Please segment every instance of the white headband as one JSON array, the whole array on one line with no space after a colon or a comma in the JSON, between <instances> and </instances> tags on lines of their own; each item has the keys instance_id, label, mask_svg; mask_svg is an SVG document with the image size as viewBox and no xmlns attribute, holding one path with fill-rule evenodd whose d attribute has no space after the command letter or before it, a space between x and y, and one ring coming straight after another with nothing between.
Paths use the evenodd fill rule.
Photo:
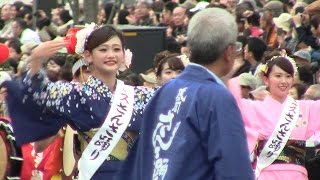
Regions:
<instances>
[{"instance_id":1,"label":"white headband","mask_svg":"<svg viewBox=\"0 0 320 180\"><path fill-rule=\"evenodd\" d=\"M78 70L83 66L88 66L89 65L87 61L84 59L79 59L79 60L75 62L72 68L72 73L74 76L77 71Z\"/></svg>"}]
</instances>

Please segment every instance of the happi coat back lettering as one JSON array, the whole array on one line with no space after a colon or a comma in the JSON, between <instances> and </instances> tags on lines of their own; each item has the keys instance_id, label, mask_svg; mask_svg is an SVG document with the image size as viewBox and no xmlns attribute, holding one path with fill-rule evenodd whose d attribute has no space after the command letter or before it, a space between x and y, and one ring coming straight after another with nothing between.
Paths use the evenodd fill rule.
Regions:
<instances>
[{"instance_id":1,"label":"happi coat back lettering","mask_svg":"<svg viewBox=\"0 0 320 180\"><path fill-rule=\"evenodd\" d=\"M140 136L126 160L122 169L116 179L146 180L153 179L185 179L218 180L222 179L249 180L253 180L253 172L250 165L245 133L243 124L239 110L233 97L223 85L217 82L220 80L212 73L202 66L191 63L186 68L178 77L170 81L159 89L147 106L144 112Z\"/></svg>"}]
</instances>

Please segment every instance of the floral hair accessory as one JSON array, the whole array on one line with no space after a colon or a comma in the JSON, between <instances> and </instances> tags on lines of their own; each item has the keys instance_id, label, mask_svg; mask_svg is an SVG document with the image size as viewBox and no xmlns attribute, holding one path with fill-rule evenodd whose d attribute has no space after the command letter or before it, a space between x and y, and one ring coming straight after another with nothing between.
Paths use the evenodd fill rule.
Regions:
<instances>
[{"instance_id":1,"label":"floral hair accessory","mask_svg":"<svg viewBox=\"0 0 320 180\"><path fill-rule=\"evenodd\" d=\"M283 57L290 62L294 69L294 73L298 72L297 71L297 65L294 59L290 57L285 54L286 55L279 56L275 56L273 57L264 64L261 64L258 72L263 72L265 74L267 73L269 68L268 65L271 62L275 59L279 57Z\"/></svg>"},{"instance_id":2,"label":"floral hair accessory","mask_svg":"<svg viewBox=\"0 0 320 180\"><path fill-rule=\"evenodd\" d=\"M283 56L290 62L294 69L294 73L297 73L298 71L298 67L295 60L292 58L286 55L287 56Z\"/></svg>"},{"instance_id":3,"label":"floral hair accessory","mask_svg":"<svg viewBox=\"0 0 320 180\"><path fill-rule=\"evenodd\" d=\"M265 64L261 64L259 67L259 72L264 72L262 73L266 74L268 70L268 66L266 62Z\"/></svg>"},{"instance_id":4,"label":"floral hair accessory","mask_svg":"<svg viewBox=\"0 0 320 180\"><path fill-rule=\"evenodd\" d=\"M76 35L77 42L75 48L75 52L80 55L83 56L85 48L86 43L88 38L93 31L98 28L96 24L94 23L90 23L92 24L86 24L84 28L78 31Z\"/></svg>"}]
</instances>

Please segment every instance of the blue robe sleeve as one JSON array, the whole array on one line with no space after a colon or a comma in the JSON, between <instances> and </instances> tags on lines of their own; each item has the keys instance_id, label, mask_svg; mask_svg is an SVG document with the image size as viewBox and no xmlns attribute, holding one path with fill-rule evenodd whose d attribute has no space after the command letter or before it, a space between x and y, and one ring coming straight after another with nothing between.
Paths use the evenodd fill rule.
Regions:
<instances>
[{"instance_id":1,"label":"blue robe sleeve","mask_svg":"<svg viewBox=\"0 0 320 180\"><path fill-rule=\"evenodd\" d=\"M27 143L32 142L55 135L59 130L64 123L63 117L56 113L51 112L47 109L37 105L32 99L24 94L26 90L21 84L16 81L8 81L4 84L7 89L8 94L7 99L8 108L14 131L17 144L20 145Z\"/></svg>"},{"instance_id":2,"label":"blue robe sleeve","mask_svg":"<svg viewBox=\"0 0 320 180\"><path fill-rule=\"evenodd\" d=\"M216 90L214 94L220 94L215 96L212 106L208 109L202 107L204 113L207 117L203 119L199 120L201 129L204 129L203 137L207 147L208 147L208 159L214 166L217 179L232 180L244 180L249 178L254 180L250 163L244 127L240 112L233 97L232 97L230 93L226 93L226 91ZM204 119L210 120L210 121L202 123Z\"/></svg>"},{"instance_id":3,"label":"blue robe sleeve","mask_svg":"<svg viewBox=\"0 0 320 180\"><path fill-rule=\"evenodd\" d=\"M18 144L22 144L31 142L45 138L56 134L61 127L67 123L71 125L75 130L86 131L92 128L96 128L100 126L107 114L112 94L102 82L93 78L89 78L88 82L84 84L71 83L67 82L60 82L54 83L46 81L43 75L38 74L30 78L28 75L22 82L12 81L4 83L4 86L7 87L8 93L7 101L8 103L9 114L13 122L13 126Z\"/></svg>"},{"instance_id":4,"label":"blue robe sleeve","mask_svg":"<svg viewBox=\"0 0 320 180\"><path fill-rule=\"evenodd\" d=\"M59 81L54 83L47 81L43 74L37 74L31 78L27 75L22 82L12 81L4 83L8 90L8 96L7 98L9 113L12 119L18 145L21 144L32 142L55 135L61 127L67 124L78 131L87 131L91 129L100 127L104 121L109 111L112 97L112 93L103 82L91 76L89 77L87 82L83 84ZM140 119L146 104L153 95L155 90L148 90L142 87L135 87L135 100L133 116L132 117L133 121ZM134 123L137 130L140 129L139 123Z\"/></svg>"}]
</instances>

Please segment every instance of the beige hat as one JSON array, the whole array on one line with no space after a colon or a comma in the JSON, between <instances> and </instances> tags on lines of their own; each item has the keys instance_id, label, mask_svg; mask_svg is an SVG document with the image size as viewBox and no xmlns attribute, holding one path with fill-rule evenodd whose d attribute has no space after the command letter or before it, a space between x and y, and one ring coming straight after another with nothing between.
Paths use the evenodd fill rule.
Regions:
<instances>
[{"instance_id":1,"label":"beige hat","mask_svg":"<svg viewBox=\"0 0 320 180\"><path fill-rule=\"evenodd\" d=\"M290 31L290 21L292 18L293 17L289 14L287 13L283 13L278 17L273 18L273 20L274 22L278 29L279 28L280 28L285 31L288 32Z\"/></svg>"},{"instance_id":2,"label":"beige hat","mask_svg":"<svg viewBox=\"0 0 320 180\"><path fill-rule=\"evenodd\" d=\"M29 43L24 44L21 46L21 50L22 54L30 54L32 51L38 44L31 42Z\"/></svg>"},{"instance_id":3,"label":"beige hat","mask_svg":"<svg viewBox=\"0 0 320 180\"><path fill-rule=\"evenodd\" d=\"M283 3L279 1L275 0L271 0L273 1L270 1L264 5L263 10L271 11L272 12L272 16L275 17L281 16L279 15L282 14L284 9Z\"/></svg>"},{"instance_id":4,"label":"beige hat","mask_svg":"<svg viewBox=\"0 0 320 180\"><path fill-rule=\"evenodd\" d=\"M255 76L250 73L243 73L239 75L239 84L242 86L249 86L252 90L256 89L256 84L257 84Z\"/></svg>"},{"instance_id":5,"label":"beige hat","mask_svg":"<svg viewBox=\"0 0 320 180\"><path fill-rule=\"evenodd\" d=\"M144 81L154 84L156 84L157 83L156 78L156 76L154 72L150 72L152 73L146 74L140 73L140 76L143 80Z\"/></svg>"},{"instance_id":6,"label":"beige hat","mask_svg":"<svg viewBox=\"0 0 320 180\"><path fill-rule=\"evenodd\" d=\"M190 0L187 0L182 4L179 6L182 7L186 9L187 10L189 10L195 7L196 6L195 3Z\"/></svg>"}]
</instances>

